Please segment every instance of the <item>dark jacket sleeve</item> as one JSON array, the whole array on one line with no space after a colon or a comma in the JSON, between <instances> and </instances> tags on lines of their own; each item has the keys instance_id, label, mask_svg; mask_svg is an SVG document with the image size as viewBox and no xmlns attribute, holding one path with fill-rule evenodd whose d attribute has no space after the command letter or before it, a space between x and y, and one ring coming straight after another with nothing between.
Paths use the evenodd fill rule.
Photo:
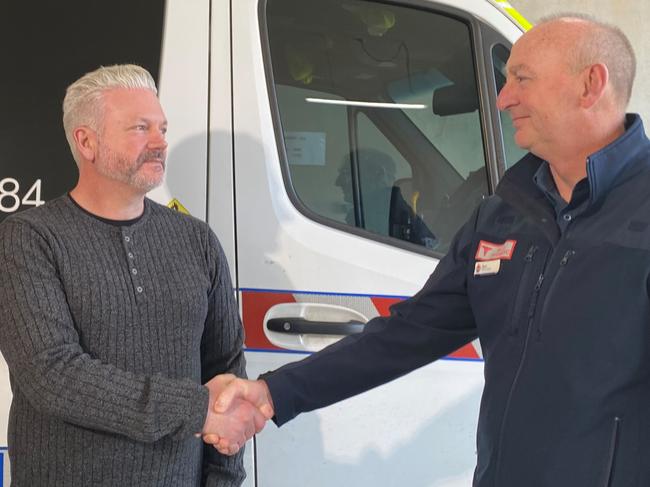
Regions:
<instances>
[{"instance_id":1,"label":"dark jacket sleeve","mask_svg":"<svg viewBox=\"0 0 650 487\"><path fill-rule=\"evenodd\" d=\"M200 431L204 421L208 398L207 388L188 379L172 379L159 374L153 375L136 374L95 359L83 350L71 315L55 261L47 241L29 223L7 220L0 227L0 348L14 380L33 407L42 412L80 426L123 435L140 442L154 442L164 437L187 438Z\"/></svg>"},{"instance_id":2,"label":"dark jacket sleeve","mask_svg":"<svg viewBox=\"0 0 650 487\"><path fill-rule=\"evenodd\" d=\"M219 374L230 373L240 377L246 377L243 347L244 334L239 315L227 262L217 238L212 231L208 229L207 261L213 273L213 283L209 298L209 308L201 344L202 366L202 379L204 383ZM243 448L234 456L222 455L210 445L204 445L203 466L203 485L210 487L235 487L241 485L246 476L243 464Z\"/></svg>"},{"instance_id":3,"label":"dark jacket sleeve","mask_svg":"<svg viewBox=\"0 0 650 487\"><path fill-rule=\"evenodd\" d=\"M476 215L456 235L447 255L441 260L421 291L411 298L392 306L390 317L378 317L368 322L361 334L349 336L301 361L285 365L277 370L261 376L268 384L274 403L276 424L281 425L299 414L332 404L390 381L448 354L477 337L477 330L466 292L469 251Z\"/></svg>"}]
</instances>

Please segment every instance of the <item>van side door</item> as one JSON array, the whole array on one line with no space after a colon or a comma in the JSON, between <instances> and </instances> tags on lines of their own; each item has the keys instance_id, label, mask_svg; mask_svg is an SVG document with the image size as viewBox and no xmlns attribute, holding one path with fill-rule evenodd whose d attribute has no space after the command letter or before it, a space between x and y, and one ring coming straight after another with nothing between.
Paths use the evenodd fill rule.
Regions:
<instances>
[{"instance_id":1,"label":"van side door","mask_svg":"<svg viewBox=\"0 0 650 487\"><path fill-rule=\"evenodd\" d=\"M404 2L288 0L233 1L233 118L238 281L246 338L248 370L251 377L296 360L358 330L372 317L387 314L390 305L417 292L448 247L452 237L480 200L491 192L499 174L493 131L494 94L485 87L489 80L480 41L486 18L507 27L507 21L488 2L460 2L464 9L435 2ZM255 440L257 486L406 485L469 486L474 466L476 416L483 383L480 345L475 341L445 359L376 389L314 413L305 414L279 429L269 425Z\"/></svg>"}]
</instances>

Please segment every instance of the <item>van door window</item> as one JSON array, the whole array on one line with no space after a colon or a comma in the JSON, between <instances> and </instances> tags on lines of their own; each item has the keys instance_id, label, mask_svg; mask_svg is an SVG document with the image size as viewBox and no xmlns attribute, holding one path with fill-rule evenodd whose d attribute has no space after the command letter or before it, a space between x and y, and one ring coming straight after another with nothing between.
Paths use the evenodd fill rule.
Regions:
<instances>
[{"instance_id":1,"label":"van door window","mask_svg":"<svg viewBox=\"0 0 650 487\"><path fill-rule=\"evenodd\" d=\"M506 168L510 167L525 155L527 152L516 145L514 138L514 127L510 115L504 111L500 111L500 118L506 166ZM497 44L492 51L492 57L497 95L506 83L507 71L506 65L511 51L503 45Z\"/></svg>"},{"instance_id":2,"label":"van door window","mask_svg":"<svg viewBox=\"0 0 650 487\"><path fill-rule=\"evenodd\" d=\"M268 0L266 12L269 52L284 150L283 156L288 189L299 209L312 218L366 236L421 251L446 252L453 235L488 191L476 78L469 25L458 18L426 10L359 0Z\"/></svg>"}]
</instances>

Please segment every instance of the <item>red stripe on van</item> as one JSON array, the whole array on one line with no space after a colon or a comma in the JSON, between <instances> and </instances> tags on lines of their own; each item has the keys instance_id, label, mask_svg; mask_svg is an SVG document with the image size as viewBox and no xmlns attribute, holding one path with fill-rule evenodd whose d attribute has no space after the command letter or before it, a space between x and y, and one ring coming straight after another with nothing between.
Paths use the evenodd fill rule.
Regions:
<instances>
[{"instance_id":1,"label":"red stripe on van","mask_svg":"<svg viewBox=\"0 0 650 487\"><path fill-rule=\"evenodd\" d=\"M376 297L372 297L371 300L378 312L382 316L388 316L390 313L389 307L403 300L400 298Z\"/></svg>"},{"instance_id":2,"label":"red stripe on van","mask_svg":"<svg viewBox=\"0 0 650 487\"><path fill-rule=\"evenodd\" d=\"M242 319L246 335L245 344L247 348L264 349L280 350L280 348L273 345L266 337L263 330L263 320L266 313L272 306L282 303L293 303L296 301L291 293L287 293L242 291Z\"/></svg>"},{"instance_id":3,"label":"red stripe on van","mask_svg":"<svg viewBox=\"0 0 650 487\"><path fill-rule=\"evenodd\" d=\"M450 358L476 359L480 359L480 358L475 348L472 343L468 343L448 356Z\"/></svg>"},{"instance_id":4,"label":"red stripe on van","mask_svg":"<svg viewBox=\"0 0 650 487\"><path fill-rule=\"evenodd\" d=\"M263 321L266 313L274 305L282 303L292 303L297 302L293 294L286 292L258 291L242 291L242 317L246 335L245 343L247 348L267 350L282 350L274 345L266 338L263 329ZM390 306L401 301L401 298L391 297L369 297L380 316L386 316L390 314ZM475 348L471 343L466 345L449 355L449 358L462 359L481 359ZM318 303L318 295L313 295L314 301ZM363 296L358 299L369 299ZM354 299L354 295L349 298Z\"/></svg>"}]
</instances>

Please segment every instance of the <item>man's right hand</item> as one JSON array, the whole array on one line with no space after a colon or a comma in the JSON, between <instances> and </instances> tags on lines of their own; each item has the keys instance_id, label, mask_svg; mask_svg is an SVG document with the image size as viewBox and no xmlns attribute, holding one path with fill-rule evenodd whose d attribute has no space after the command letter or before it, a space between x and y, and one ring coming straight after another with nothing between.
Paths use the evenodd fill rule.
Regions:
<instances>
[{"instance_id":1,"label":"man's right hand","mask_svg":"<svg viewBox=\"0 0 650 487\"><path fill-rule=\"evenodd\" d=\"M272 399L267 384L262 380L253 381L236 378L231 380L220 390L212 411L218 416L227 417L234 421L244 421L249 414L253 416L256 432L261 431L265 422L273 417L274 413ZM231 455L237 452L243 444L238 438L230 438L225 435L216 435L208 433L203 435L203 440L207 443L212 444L220 453ZM247 435L247 440L252 437Z\"/></svg>"},{"instance_id":2,"label":"man's right hand","mask_svg":"<svg viewBox=\"0 0 650 487\"><path fill-rule=\"evenodd\" d=\"M224 374L215 377L205 384L210 394L208 411L204 426L201 433L205 442L212 444L221 454L233 455L256 433L260 432L264 427L268 418L253 404L245 399L233 396L229 399L225 407L217 408L216 401L229 385L238 380L234 375Z\"/></svg>"}]
</instances>

